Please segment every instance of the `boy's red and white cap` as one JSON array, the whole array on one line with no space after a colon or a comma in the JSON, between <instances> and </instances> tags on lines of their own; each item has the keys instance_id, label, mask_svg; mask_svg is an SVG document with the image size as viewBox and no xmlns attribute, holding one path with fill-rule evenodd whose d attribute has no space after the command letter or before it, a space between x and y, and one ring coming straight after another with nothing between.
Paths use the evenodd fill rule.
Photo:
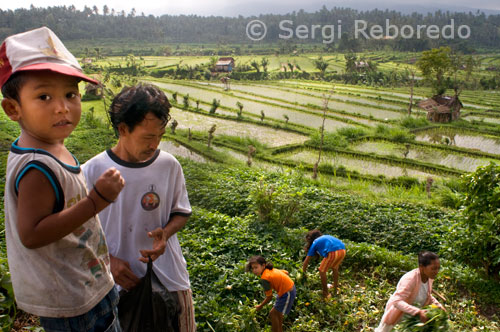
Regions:
<instances>
[{"instance_id":1,"label":"boy's red and white cap","mask_svg":"<svg viewBox=\"0 0 500 332\"><path fill-rule=\"evenodd\" d=\"M53 31L46 27L43 27L11 36L5 39L0 48L0 89L14 73L22 71L35 70L48 70L70 76L74 76L97 85L97 81L85 75L76 59L66 48Z\"/></svg>"}]
</instances>

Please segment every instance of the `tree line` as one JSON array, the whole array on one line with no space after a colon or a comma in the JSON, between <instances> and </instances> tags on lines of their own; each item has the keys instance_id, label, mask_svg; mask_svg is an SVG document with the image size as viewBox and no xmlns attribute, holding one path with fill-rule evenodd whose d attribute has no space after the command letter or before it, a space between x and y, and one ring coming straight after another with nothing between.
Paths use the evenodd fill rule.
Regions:
<instances>
[{"instance_id":1,"label":"tree line","mask_svg":"<svg viewBox=\"0 0 500 332\"><path fill-rule=\"evenodd\" d=\"M314 43L324 45L326 50L359 51L366 49L387 49L403 51L421 51L446 45L451 46L465 53L472 52L478 48L494 49L500 45L500 15L486 15L482 12L456 13L438 11L424 15L419 13L405 14L396 11L382 10L359 11L352 9L335 7L331 9L324 7L320 10L310 13L301 10L282 15L268 14L257 17L235 17L184 15L147 16L133 8L130 12L116 11L104 4L103 8L85 6L83 10L76 9L74 5L39 8L32 5L29 9L0 10L0 38L42 26L47 26L64 40L97 39L107 38L164 43L188 43L249 44L258 43L249 39L246 34L246 25L253 19L259 19L267 25L267 33L263 42L272 43L281 42L290 43ZM425 36L418 38L374 39L354 38L356 20L363 20L367 22L368 27L375 25L385 26L388 18L393 25L400 27L408 25L414 28L418 25L435 25L442 27L449 24L453 18L455 28L466 24L470 29L470 37L466 39L457 38L453 39L432 39ZM289 30L283 30L279 23L286 20L294 23L287 23L286 28L293 29L302 24L310 28L314 25L330 25L337 29L331 43L326 43L318 31L312 39L312 34L303 39L293 35L290 39L284 40L279 35L290 35Z\"/></svg>"}]
</instances>

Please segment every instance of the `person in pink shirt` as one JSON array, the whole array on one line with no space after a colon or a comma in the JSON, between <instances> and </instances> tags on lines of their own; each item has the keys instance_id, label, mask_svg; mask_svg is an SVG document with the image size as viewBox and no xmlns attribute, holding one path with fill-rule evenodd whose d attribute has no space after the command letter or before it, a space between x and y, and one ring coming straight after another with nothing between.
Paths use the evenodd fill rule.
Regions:
<instances>
[{"instance_id":1,"label":"person in pink shirt","mask_svg":"<svg viewBox=\"0 0 500 332\"><path fill-rule=\"evenodd\" d=\"M412 316L418 315L423 323L427 321L426 310L420 309L427 305L433 304L445 310L443 306L432 296L432 284L440 269L440 263L438 255L428 251L424 251L418 254L419 267L406 273L398 282L396 291L390 298L386 305L384 314L379 326L375 330L375 332L389 332L402 318L405 313Z\"/></svg>"}]
</instances>

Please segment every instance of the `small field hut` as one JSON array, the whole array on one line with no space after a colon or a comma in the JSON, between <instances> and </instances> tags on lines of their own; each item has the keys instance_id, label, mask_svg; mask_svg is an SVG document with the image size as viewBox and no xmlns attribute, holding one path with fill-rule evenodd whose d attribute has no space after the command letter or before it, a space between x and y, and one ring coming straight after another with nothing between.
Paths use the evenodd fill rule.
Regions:
<instances>
[{"instance_id":1,"label":"small field hut","mask_svg":"<svg viewBox=\"0 0 500 332\"><path fill-rule=\"evenodd\" d=\"M427 119L432 122L443 123L451 122L460 118L460 110L463 106L457 95L452 97L440 95L436 95L431 98L424 100L420 101L418 104L419 107L427 111Z\"/></svg>"},{"instance_id":2,"label":"small field hut","mask_svg":"<svg viewBox=\"0 0 500 332\"><path fill-rule=\"evenodd\" d=\"M222 57L216 62L215 67L215 71L218 72L231 72L235 65L235 61L234 58L230 57Z\"/></svg>"}]
</instances>

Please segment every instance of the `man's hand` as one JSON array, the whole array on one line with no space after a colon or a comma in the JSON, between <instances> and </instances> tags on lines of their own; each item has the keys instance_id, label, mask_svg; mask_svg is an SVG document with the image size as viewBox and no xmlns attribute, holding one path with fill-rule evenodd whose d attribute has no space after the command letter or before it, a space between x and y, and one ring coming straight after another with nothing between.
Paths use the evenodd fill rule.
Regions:
<instances>
[{"instance_id":1,"label":"man's hand","mask_svg":"<svg viewBox=\"0 0 500 332\"><path fill-rule=\"evenodd\" d=\"M138 284L140 280L132 271L128 262L125 261L110 255L110 260L111 272L116 283L126 290L130 290L134 288Z\"/></svg>"},{"instance_id":2,"label":"man's hand","mask_svg":"<svg viewBox=\"0 0 500 332\"><path fill-rule=\"evenodd\" d=\"M165 252L167 239L164 231L162 228L158 228L148 233L148 237L153 238L153 243L152 250L139 250L142 256L138 259L146 264L149 260L149 256L154 261Z\"/></svg>"},{"instance_id":3,"label":"man's hand","mask_svg":"<svg viewBox=\"0 0 500 332\"><path fill-rule=\"evenodd\" d=\"M262 305L256 305L255 307L256 311L260 311L262 309Z\"/></svg>"}]
</instances>

